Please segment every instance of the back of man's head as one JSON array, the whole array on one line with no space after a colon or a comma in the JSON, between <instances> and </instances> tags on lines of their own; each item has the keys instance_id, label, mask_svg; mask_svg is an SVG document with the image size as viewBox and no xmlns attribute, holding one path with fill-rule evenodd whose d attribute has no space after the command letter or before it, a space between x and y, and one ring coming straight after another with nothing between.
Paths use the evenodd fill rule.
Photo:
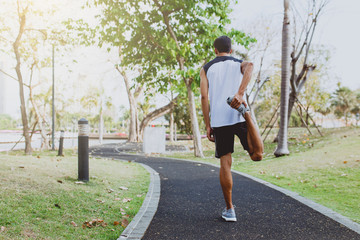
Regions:
<instances>
[{"instance_id":1,"label":"back of man's head","mask_svg":"<svg viewBox=\"0 0 360 240\"><path fill-rule=\"evenodd\" d=\"M229 53L231 50L231 39L227 36L219 36L214 42L214 46L218 51L220 53L224 53L222 52Z\"/></svg>"}]
</instances>

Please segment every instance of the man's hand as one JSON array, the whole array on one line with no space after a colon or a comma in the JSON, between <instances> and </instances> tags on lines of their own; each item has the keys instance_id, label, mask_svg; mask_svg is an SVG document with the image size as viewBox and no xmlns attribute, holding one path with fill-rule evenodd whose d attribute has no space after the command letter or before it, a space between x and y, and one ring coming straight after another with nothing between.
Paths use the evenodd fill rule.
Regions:
<instances>
[{"instance_id":1,"label":"man's hand","mask_svg":"<svg viewBox=\"0 0 360 240\"><path fill-rule=\"evenodd\" d=\"M237 95L236 93L231 103L230 104L231 107L235 109L238 109L239 108L241 104L244 104L246 108L247 106L247 105L243 97L243 95L241 95L237 93Z\"/></svg>"},{"instance_id":2,"label":"man's hand","mask_svg":"<svg viewBox=\"0 0 360 240\"><path fill-rule=\"evenodd\" d=\"M207 127L207 138L210 140L208 141L215 142L214 136L213 133L213 129L211 127Z\"/></svg>"}]
</instances>

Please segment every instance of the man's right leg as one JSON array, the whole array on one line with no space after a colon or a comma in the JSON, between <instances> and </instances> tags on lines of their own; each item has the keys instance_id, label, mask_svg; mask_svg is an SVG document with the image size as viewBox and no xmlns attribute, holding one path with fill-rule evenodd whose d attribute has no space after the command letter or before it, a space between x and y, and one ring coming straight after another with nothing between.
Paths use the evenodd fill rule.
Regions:
<instances>
[{"instance_id":1,"label":"man's right leg","mask_svg":"<svg viewBox=\"0 0 360 240\"><path fill-rule=\"evenodd\" d=\"M229 209L233 208L232 199L232 191L233 181L231 171L232 160L231 153L221 156L220 159L221 166L220 167L220 182L226 204L227 209Z\"/></svg>"},{"instance_id":2,"label":"man's right leg","mask_svg":"<svg viewBox=\"0 0 360 240\"><path fill-rule=\"evenodd\" d=\"M249 148L249 152L250 156L253 161L258 161L262 160L263 156L264 146L259 132L252 119L251 114L248 110L244 115L245 121L246 119L247 133L247 137Z\"/></svg>"}]
</instances>

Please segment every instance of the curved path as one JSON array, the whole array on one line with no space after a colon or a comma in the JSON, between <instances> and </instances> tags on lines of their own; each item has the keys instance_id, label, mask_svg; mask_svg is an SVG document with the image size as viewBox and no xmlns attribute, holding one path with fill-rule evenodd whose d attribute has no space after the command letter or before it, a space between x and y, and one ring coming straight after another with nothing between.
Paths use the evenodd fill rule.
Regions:
<instances>
[{"instance_id":1,"label":"curved path","mask_svg":"<svg viewBox=\"0 0 360 240\"><path fill-rule=\"evenodd\" d=\"M220 168L195 162L183 161L165 158L138 156L140 155L131 155L119 152L113 143L92 149L92 155L97 156L135 161L149 166L159 173L161 181L161 194L158 209L145 234L143 239L238 239L293 239L317 239L333 239L339 240L360 239L360 235L347 227L292 198L272 188L246 177L233 173L234 182L233 191L233 201L236 206L237 222L233 223L224 222L221 217L221 211L225 206L218 178Z\"/></svg>"}]
</instances>

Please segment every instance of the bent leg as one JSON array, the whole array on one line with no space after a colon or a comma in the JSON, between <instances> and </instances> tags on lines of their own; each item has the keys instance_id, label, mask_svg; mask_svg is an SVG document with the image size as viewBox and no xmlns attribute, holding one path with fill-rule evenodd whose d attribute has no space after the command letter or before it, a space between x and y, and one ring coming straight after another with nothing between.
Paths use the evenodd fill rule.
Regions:
<instances>
[{"instance_id":1,"label":"bent leg","mask_svg":"<svg viewBox=\"0 0 360 240\"><path fill-rule=\"evenodd\" d=\"M253 161L258 161L262 160L263 156L264 146L259 132L252 119L251 114L250 112L246 112L244 117L245 117L247 129L247 138L249 147L249 151L250 156Z\"/></svg>"},{"instance_id":2,"label":"bent leg","mask_svg":"<svg viewBox=\"0 0 360 240\"><path fill-rule=\"evenodd\" d=\"M220 160L220 165L221 163L220 170L220 182L226 204L227 209L233 208L232 199L232 191L233 181L231 171L232 160L231 153L229 153L219 158L221 159Z\"/></svg>"}]
</instances>

